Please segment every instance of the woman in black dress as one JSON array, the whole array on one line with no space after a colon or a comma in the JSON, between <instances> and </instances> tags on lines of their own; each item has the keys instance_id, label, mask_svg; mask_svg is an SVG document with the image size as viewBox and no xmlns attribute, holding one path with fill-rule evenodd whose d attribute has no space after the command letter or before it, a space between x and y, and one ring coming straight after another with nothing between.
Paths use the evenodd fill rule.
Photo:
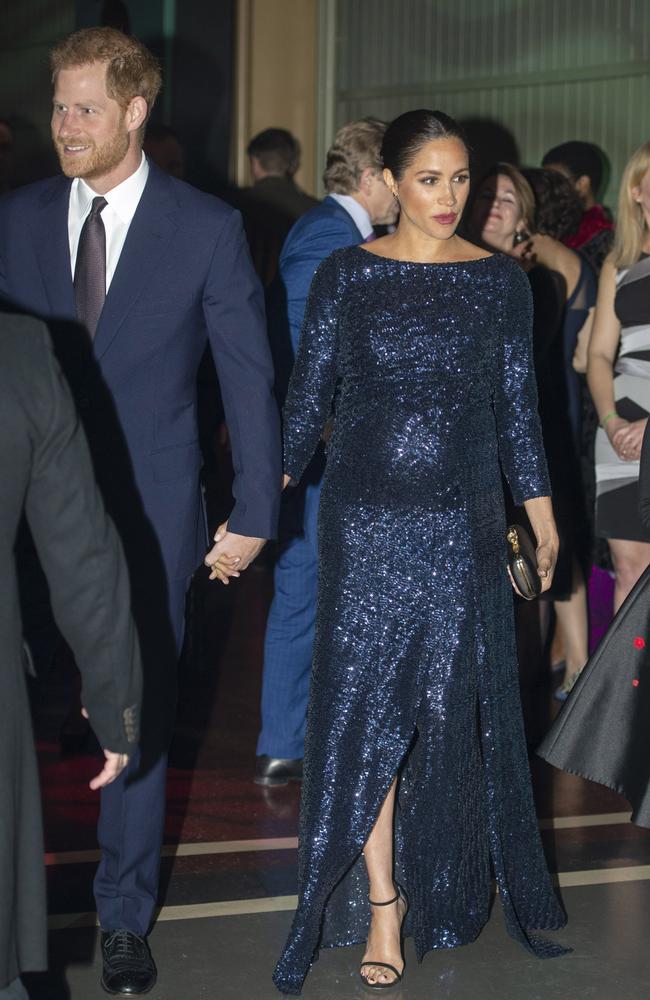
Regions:
<instances>
[{"instance_id":1,"label":"woman in black dress","mask_svg":"<svg viewBox=\"0 0 650 1000\"><path fill-rule=\"evenodd\" d=\"M560 538L560 549L553 584L548 593L564 643L566 666L564 683L557 693L561 700L571 688L588 657L587 574L590 568L590 548L579 452L579 398L572 363L577 332L572 311L573 304L586 301L588 289L593 299L595 288L589 267L576 253L560 243L557 218L548 198L559 196L558 188L565 184L570 197L576 198L567 180L553 171L528 171L528 177L509 163L496 164L478 184L470 218L473 232L482 243L518 258L530 281L534 309L533 332L535 370L539 392L541 421L552 486L553 505ZM581 206L569 203L577 222ZM531 608L522 606L519 615L529 618ZM586 317L587 309L578 313L578 319ZM531 660L530 654L520 659Z\"/></svg>"},{"instance_id":2,"label":"woman in black dress","mask_svg":"<svg viewBox=\"0 0 650 1000\"><path fill-rule=\"evenodd\" d=\"M336 251L317 269L284 412L285 474L297 482L313 453L335 402L335 418L321 500L319 593L300 823L300 898L290 934L273 979L281 992L297 994L319 947L368 941L360 974L367 987L382 990L399 982L405 969L400 940L406 912L419 959L429 950L472 942L488 919L492 862L510 934L543 958L563 950L532 935L534 928L560 928L565 919L551 886L537 830L519 702L511 588L507 577L500 461L518 502L525 503L536 536L538 564L544 588L551 583L557 548L530 355L531 298L525 276L508 257L488 254L455 235L469 189L468 154L458 125L440 112L412 111L389 126L383 144L384 178L401 205L398 231L371 244Z\"/></svg>"},{"instance_id":3,"label":"woman in black dress","mask_svg":"<svg viewBox=\"0 0 650 1000\"><path fill-rule=\"evenodd\" d=\"M597 279L590 263L579 253L563 243L578 228L582 215L582 203L572 183L555 169L528 168L521 171L533 190L535 201L534 232L531 238L532 255L540 267L560 275L563 280L561 307L562 321L560 333L548 345L544 362L543 384L539 385L542 426L554 497L554 510L560 536L560 553L552 594L556 620L551 656L551 670L556 673L564 667L564 678L554 697L563 702L575 683L588 656L588 581L591 571L593 547L593 519L589 513L589 503L593 504L593 475L586 475L584 414L586 410L586 357L582 375L575 368L578 339L590 325L596 301ZM534 308L538 305L533 288Z\"/></svg>"},{"instance_id":4,"label":"woman in black dress","mask_svg":"<svg viewBox=\"0 0 650 1000\"><path fill-rule=\"evenodd\" d=\"M538 168L525 168L522 173L532 189L535 201L534 230L531 240L531 251L537 263L562 275L565 285L565 297L561 346L561 363L557 367L564 383L567 409L573 440L572 444L577 460L580 455L582 439L582 392L584 377L579 374L574 365L579 336L596 304L597 280L595 272L585 257L566 246L564 241L578 228L582 213L582 203L574 187L562 174L555 170Z\"/></svg>"}]
</instances>

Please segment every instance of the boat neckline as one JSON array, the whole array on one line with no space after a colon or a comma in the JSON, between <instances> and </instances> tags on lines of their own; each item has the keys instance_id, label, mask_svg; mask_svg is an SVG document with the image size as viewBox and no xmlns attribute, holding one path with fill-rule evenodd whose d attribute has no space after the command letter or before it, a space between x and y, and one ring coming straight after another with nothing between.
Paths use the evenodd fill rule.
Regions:
<instances>
[{"instance_id":1,"label":"boat neckline","mask_svg":"<svg viewBox=\"0 0 650 1000\"><path fill-rule=\"evenodd\" d=\"M451 261L434 261L430 262L422 261L416 261L399 258L386 257L365 248L359 244L354 244L353 248L378 260L391 263L410 264L427 267L434 266L464 266L468 264L480 263L491 260L502 255L497 253L492 253L486 256L467 260Z\"/></svg>"}]
</instances>

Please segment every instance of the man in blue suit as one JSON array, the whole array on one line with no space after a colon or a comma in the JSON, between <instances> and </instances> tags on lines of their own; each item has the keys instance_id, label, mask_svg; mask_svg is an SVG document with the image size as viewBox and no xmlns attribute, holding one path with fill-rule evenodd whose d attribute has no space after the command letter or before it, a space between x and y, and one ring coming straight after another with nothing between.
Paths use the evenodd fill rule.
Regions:
<instances>
[{"instance_id":1,"label":"man in blue suit","mask_svg":"<svg viewBox=\"0 0 650 1000\"><path fill-rule=\"evenodd\" d=\"M243 571L276 529L281 477L279 426L261 288L253 271L238 212L162 172L141 153L144 128L161 83L157 62L142 44L110 28L90 28L66 38L52 53L54 92L52 135L64 175L15 191L0 204L0 293L20 306L46 317L84 422L104 499L121 536L130 572L133 606L142 651L144 682L140 750L126 777L103 790L98 836L103 854L95 880L95 897L102 931L103 987L110 993L132 995L148 992L156 981L156 968L145 939L154 916L164 815L166 754L173 719L176 664L183 633L185 593L192 575L206 552L207 540L199 486L200 454L196 416L196 372L208 340L219 376L233 452L235 505L220 550L231 558L216 574L227 583L232 567Z\"/></svg>"},{"instance_id":2,"label":"man in blue suit","mask_svg":"<svg viewBox=\"0 0 650 1000\"><path fill-rule=\"evenodd\" d=\"M283 547L274 568L275 593L269 614L265 639L262 703L262 729L258 741L255 780L260 785L280 785L301 778L305 726L316 609L317 571L317 517L325 453L322 447L303 479L297 496L288 500L293 508L299 499L302 504L299 529ZM395 222L398 205L383 180L380 151L385 125L377 120L362 120L341 127L328 153L324 179L327 197L298 220L289 233L282 250L279 267L279 279L271 295L270 321L276 366L276 383L282 396L285 391L298 342L310 284L317 266L334 250L374 238L373 226Z\"/></svg>"}]
</instances>

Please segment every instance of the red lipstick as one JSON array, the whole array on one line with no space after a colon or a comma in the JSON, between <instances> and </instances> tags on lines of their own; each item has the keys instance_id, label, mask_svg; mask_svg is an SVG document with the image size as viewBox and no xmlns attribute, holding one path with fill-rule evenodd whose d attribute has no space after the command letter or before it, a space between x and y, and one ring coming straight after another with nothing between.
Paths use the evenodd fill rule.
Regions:
<instances>
[{"instance_id":1,"label":"red lipstick","mask_svg":"<svg viewBox=\"0 0 650 1000\"><path fill-rule=\"evenodd\" d=\"M456 221L457 217L457 213L448 213L434 216L435 221L443 225L451 225Z\"/></svg>"}]
</instances>

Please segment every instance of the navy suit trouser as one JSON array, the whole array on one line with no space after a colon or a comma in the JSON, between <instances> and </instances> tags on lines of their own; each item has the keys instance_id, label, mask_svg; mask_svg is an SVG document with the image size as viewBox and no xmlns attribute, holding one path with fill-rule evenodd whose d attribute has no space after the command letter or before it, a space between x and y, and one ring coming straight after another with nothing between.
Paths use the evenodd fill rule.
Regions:
<instances>
[{"instance_id":1,"label":"navy suit trouser","mask_svg":"<svg viewBox=\"0 0 650 1000\"><path fill-rule=\"evenodd\" d=\"M157 901L161 850L164 828L166 787L167 752L162 750L139 772L143 755L138 749L120 777L102 790L98 834L101 857L94 881L94 894L100 926L105 930L127 929L141 936L147 935L153 922ZM186 594L191 578L181 578L168 582L169 616L178 655L183 644ZM143 649L143 661L147 653Z\"/></svg>"},{"instance_id":2,"label":"navy suit trouser","mask_svg":"<svg viewBox=\"0 0 650 1000\"><path fill-rule=\"evenodd\" d=\"M258 755L294 759L302 758L304 754L304 740L313 648L316 612L318 555L317 548L317 526L320 497L320 483L305 486L303 534L290 540L282 550L276 562L274 574L275 591L268 618L265 637L262 697L262 727L257 746Z\"/></svg>"}]
</instances>

